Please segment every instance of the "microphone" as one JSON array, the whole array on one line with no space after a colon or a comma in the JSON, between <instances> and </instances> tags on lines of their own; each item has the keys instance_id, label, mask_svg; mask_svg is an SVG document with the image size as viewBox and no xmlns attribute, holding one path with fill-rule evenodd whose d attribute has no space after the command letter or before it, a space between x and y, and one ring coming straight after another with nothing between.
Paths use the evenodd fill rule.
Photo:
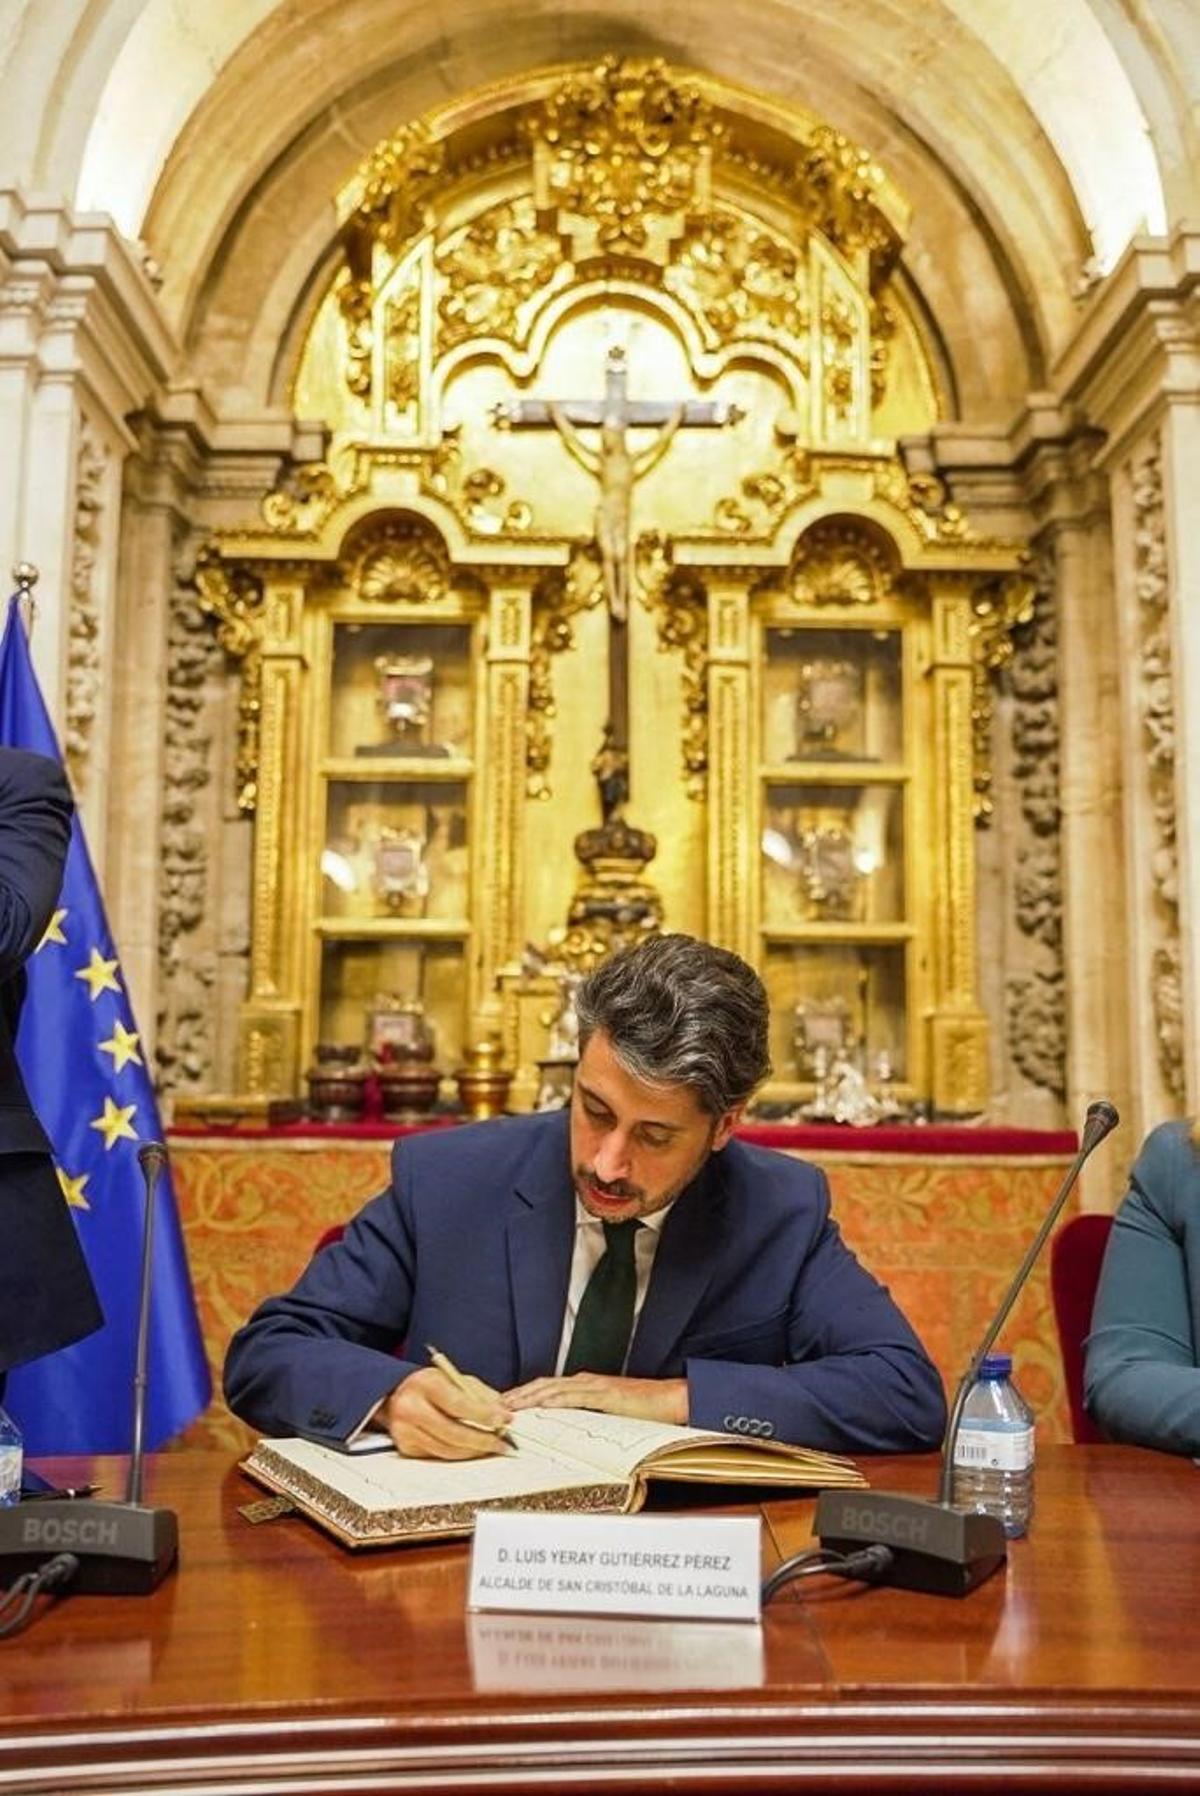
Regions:
<instances>
[{"instance_id":1,"label":"microphone","mask_svg":"<svg viewBox=\"0 0 1200 1796\"><path fill-rule=\"evenodd\" d=\"M1089 1155L1119 1123L1117 1109L1105 1099L1089 1105L1078 1151L1041 1226L1024 1257L998 1309L957 1388L944 1439L937 1501L895 1493L826 1490L818 1499L813 1527L824 1549L849 1554L870 1546L885 1546L891 1555L890 1563L869 1581L936 1594L963 1596L998 1569L1006 1560L1007 1542L1002 1523L992 1516L951 1507L954 1453L964 1405L982 1364L1007 1318Z\"/></svg>"},{"instance_id":2,"label":"microphone","mask_svg":"<svg viewBox=\"0 0 1200 1796\"><path fill-rule=\"evenodd\" d=\"M48 1498L0 1509L0 1582L37 1569L49 1555L67 1553L78 1559L78 1568L70 1582L71 1591L127 1595L150 1593L176 1564L178 1553L178 1523L171 1510L145 1507L142 1503L142 1487L155 1187L168 1158L162 1142L146 1141L137 1153L146 1190L134 1383L131 1454L124 1500Z\"/></svg>"}]
</instances>

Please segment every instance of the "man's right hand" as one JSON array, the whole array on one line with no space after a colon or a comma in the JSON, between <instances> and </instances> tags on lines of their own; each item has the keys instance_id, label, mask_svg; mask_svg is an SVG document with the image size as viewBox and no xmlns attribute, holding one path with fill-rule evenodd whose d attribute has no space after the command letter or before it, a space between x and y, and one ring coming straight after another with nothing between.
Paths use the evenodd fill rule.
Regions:
<instances>
[{"instance_id":1,"label":"man's right hand","mask_svg":"<svg viewBox=\"0 0 1200 1796\"><path fill-rule=\"evenodd\" d=\"M384 1401L373 1418L375 1425L388 1431L398 1451L408 1456L444 1460L462 1460L511 1452L501 1435L490 1431L507 1427L514 1414L497 1392L475 1377L464 1376L461 1387L436 1368L428 1367L411 1373Z\"/></svg>"}]
</instances>

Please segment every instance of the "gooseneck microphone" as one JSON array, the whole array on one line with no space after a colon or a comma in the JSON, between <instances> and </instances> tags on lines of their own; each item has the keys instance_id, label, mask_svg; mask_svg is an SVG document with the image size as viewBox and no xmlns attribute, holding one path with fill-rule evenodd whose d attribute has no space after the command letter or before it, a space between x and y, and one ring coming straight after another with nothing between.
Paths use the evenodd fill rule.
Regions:
<instances>
[{"instance_id":1,"label":"gooseneck microphone","mask_svg":"<svg viewBox=\"0 0 1200 1796\"><path fill-rule=\"evenodd\" d=\"M146 1193L133 1396L131 1453L124 1501L49 1497L0 1510L0 1585L34 1570L51 1555L70 1554L79 1564L69 1584L72 1591L117 1594L143 1594L153 1590L176 1562L178 1553L178 1520L171 1510L144 1507L142 1494L155 1187L167 1160L165 1145L149 1140L137 1150Z\"/></svg>"},{"instance_id":2,"label":"gooseneck microphone","mask_svg":"<svg viewBox=\"0 0 1200 1796\"><path fill-rule=\"evenodd\" d=\"M1078 1151L1042 1223L957 1388L944 1438L938 1496L935 1502L907 1495L868 1491L825 1491L818 1499L813 1529L825 1551L857 1554L863 1547L886 1546L891 1558L871 1581L938 1594L963 1596L1006 1562L1007 1544L1002 1522L992 1516L951 1507L955 1447L964 1405L984 1360L1005 1322L1088 1157L1120 1121L1116 1108L1105 1099L1088 1106Z\"/></svg>"}]
</instances>

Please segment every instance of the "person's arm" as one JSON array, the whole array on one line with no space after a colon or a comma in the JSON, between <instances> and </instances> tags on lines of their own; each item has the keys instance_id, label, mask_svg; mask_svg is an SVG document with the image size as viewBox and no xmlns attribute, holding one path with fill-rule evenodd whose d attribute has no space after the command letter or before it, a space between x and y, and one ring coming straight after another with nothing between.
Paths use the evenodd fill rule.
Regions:
<instances>
[{"instance_id":1,"label":"person's arm","mask_svg":"<svg viewBox=\"0 0 1200 1796\"><path fill-rule=\"evenodd\" d=\"M225 1395L233 1411L268 1435L300 1435L345 1445L365 1426L387 1432L401 1451L424 1457L467 1459L506 1450L500 1437L463 1424L464 1417L487 1427L501 1427L510 1417L497 1395L475 1378L453 1383L442 1371L398 1357L412 1307L413 1254L408 1156L400 1143L393 1158L393 1186L358 1212L341 1239L318 1252L290 1292L265 1301L229 1344L224 1373Z\"/></svg>"},{"instance_id":2,"label":"person's arm","mask_svg":"<svg viewBox=\"0 0 1200 1796\"><path fill-rule=\"evenodd\" d=\"M59 894L70 835L73 802L62 767L47 757L4 747L0 751L0 981L12 977L38 945L52 915Z\"/></svg>"},{"instance_id":3,"label":"person's arm","mask_svg":"<svg viewBox=\"0 0 1200 1796\"><path fill-rule=\"evenodd\" d=\"M912 1452L939 1448L946 1423L946 1404L940 1375L887 1290L863 1268L846 1246L828 1213L828 1194L824 1194L825 1213L815 1246L807 1257L794 1290L787 1329L787 1362L781 1365L758 1365L693 1356L686 1361L690 1421L693 1426L753 1433L767 1430L737 1423L762 1424L778 1439L835 1452Z\"/></svg>"},{"instance_id":4,"label":"person's arm","mask_svg":"<svg viewBox=\"0 0 1200 1796\"><path fill-rule=\"evenodd\" d=\"M790 1294L778 1358L772 1364L722 1358L716 1335L712 1356L702 1350L703 1338L685 1360L685 1379L642 1379L585 1373L537 1380L504 1394L513 1407L573 1405L743 1435L760 1435L840 1453L926 1451L940 1446L947 1416L941 1379L915 1334L886 1291L850 1254L830 1216L825 1177L816 1173L812 1189L817 1207L814 1231Z\"/></svg>"},{"instance_id":5,"label":"person's arm","mask_svg":"<svg viewBox=\"0 0 1200 1796\"><path fill-rule=\"evenodd\" d=\"M1200 1454L1200 1380L1195 1337L1197 1319L1191 1299L1186 1249L1189 1232L1200 1228L1200 1162L1185 1124L1169 1124L1154 1130L1141 1149L1109 1238L1085 1351L1085 1403L1096 1424L1112 1439L1170 1451Z\"/></svg>"}]
</instances>

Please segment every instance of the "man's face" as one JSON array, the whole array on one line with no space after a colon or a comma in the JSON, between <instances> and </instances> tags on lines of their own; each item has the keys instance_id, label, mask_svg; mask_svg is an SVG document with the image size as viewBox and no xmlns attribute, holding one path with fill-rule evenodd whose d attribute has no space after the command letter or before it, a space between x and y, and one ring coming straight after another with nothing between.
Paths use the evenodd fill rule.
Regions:
<instances>
[{"instance_id":1,"label":"man's face","mask_svg":"<svg viewBox=\"0 0 1200 1796\"><path fill-rule=\"evenodd\" d=\"M671 1203L697 1174L709 1154L724 1146L741 1114L741 1105L716 1120L702 1109L691 1089L680 1084L650 1085L629 1073L617 1058L606 1035L598 1030L589 1040L577 1067L570 1111L570 1150L575 1189L584 1208L600 1220L617 1222L657 1212Z\"/></svg>"}]
</instances>

